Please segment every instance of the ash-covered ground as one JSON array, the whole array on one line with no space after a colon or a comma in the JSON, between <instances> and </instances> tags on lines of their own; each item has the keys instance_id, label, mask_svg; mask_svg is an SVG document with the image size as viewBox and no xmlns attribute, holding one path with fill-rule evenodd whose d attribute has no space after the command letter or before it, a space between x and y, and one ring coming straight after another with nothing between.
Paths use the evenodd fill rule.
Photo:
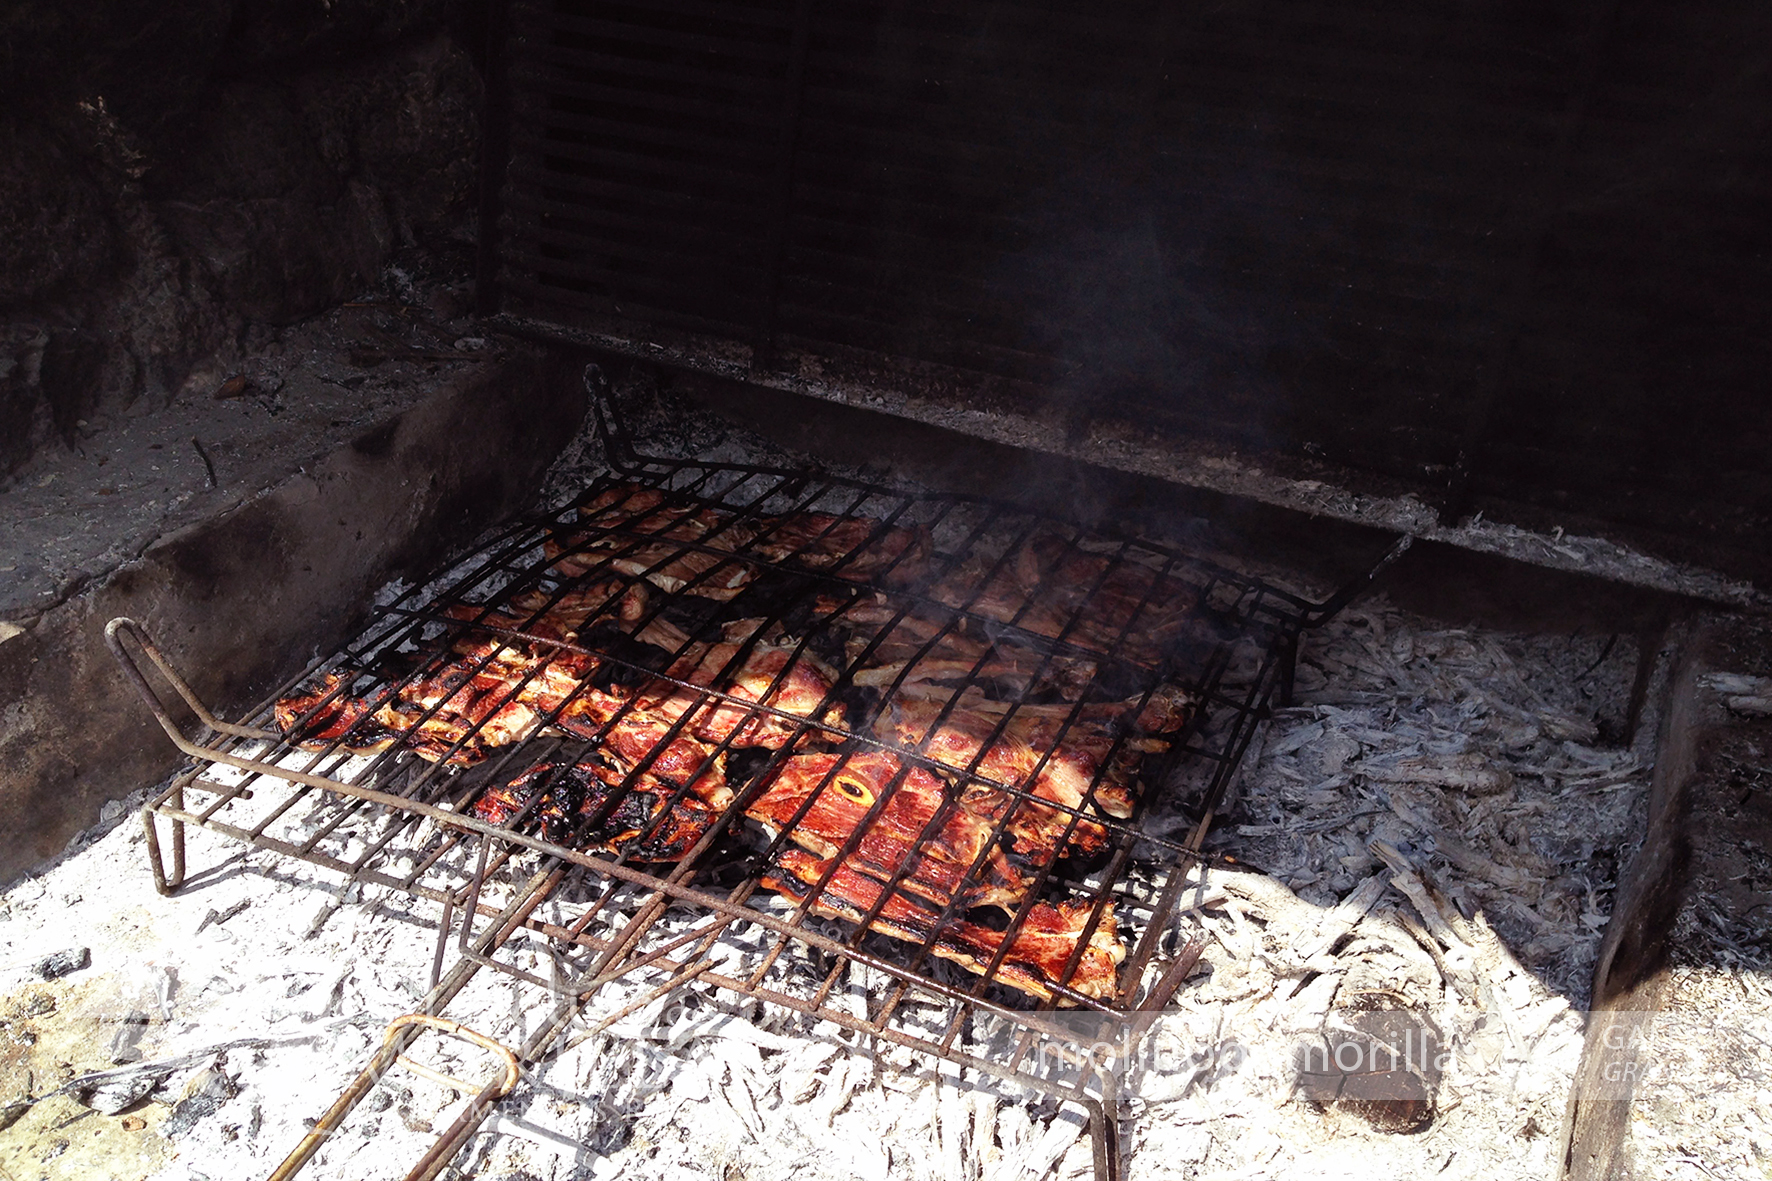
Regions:
<instances>
[{"instance_id":1,"label":"ash-covered ground","mask_svg":"<svg viewBox=\"0 0 1772 1181\"><path fill-rule=\"evenodd\" d=\"M1564 1111L1580 1055L1586 984L1618 874L1641 827L1653 718L1618 742L1636 652L1597 636L1503 634L1424 619L1371 598L1306 640L1296 702L1265 725L1210 847L1235 859L1195 872L1163 951L1198 941L1203 956L1152 1033L1171 1056L1124 1081L1121 1130L1132 1177L1557 1176ZM431 971L436 907L378 887L341 887L326 871L199 832L191 835L192 882L173 899L152 893L136 799L114 809L108 826L0 898L0 1015L8 1038L0 1059L0 1166L12 1177L217 1178L270 1172L371 1055L387 1022L418 1005ZM584 1036L656 981L602 990L556 1056L526 1076L447 1176L558 1181L603 1177L1079 1178L1091 1171L1083 1113L797 1016L688 985ZM1352 1013L1377 1010L1430 1029L1444 1054L1410 1110L1315 1099L1300 1088L1299 1055ZM459 1096L396 1072L321 1150L304 1176L346 1179L403 1174L460 1108ZM653 391L628 389L626 399L653 450L757 462L785 458L727 426L681 414ZM511 1046L536 1028L556 998L499 972L482 972L446 1014ZM594 441L569 447L544 496L557 503L601 469ZM414 1055L481 1078L485 1059L454 1043L426 1038ZM547 976L550 952L525 935L512 950L516 966ZM882 982L857 967L843 984L857 1005ZM1287 578L1243 556L1252 573Z\"/></svg>"}]
</instances>

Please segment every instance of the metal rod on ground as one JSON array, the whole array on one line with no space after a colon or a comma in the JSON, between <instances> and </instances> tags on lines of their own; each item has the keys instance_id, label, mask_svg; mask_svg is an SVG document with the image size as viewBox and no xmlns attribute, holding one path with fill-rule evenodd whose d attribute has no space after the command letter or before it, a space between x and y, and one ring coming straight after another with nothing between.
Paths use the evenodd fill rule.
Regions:
<instances>
[{"instance_id":1,"label":"metal rod on ground","mask_svg":"<svg viewBox=\"0 0 1772 1181\"><path fill-rule=\"evenodd\" d=\"M303 1168L422 1031L425 1024L415 1021L391 1026L388 1036L369 1064L351 1083L280 1166L270 1176L267 1181L290 1181ZM562 871L550 866L538 871L473 945L482 955L502 944L555 886ZM425 997L421 1006L422 1013L434 1018L463 989L482 966L475 959L462 958ZM475 1104L480 1111L475 1127L490 1113L490 1105Z\"/></svg>"}]
</instances>

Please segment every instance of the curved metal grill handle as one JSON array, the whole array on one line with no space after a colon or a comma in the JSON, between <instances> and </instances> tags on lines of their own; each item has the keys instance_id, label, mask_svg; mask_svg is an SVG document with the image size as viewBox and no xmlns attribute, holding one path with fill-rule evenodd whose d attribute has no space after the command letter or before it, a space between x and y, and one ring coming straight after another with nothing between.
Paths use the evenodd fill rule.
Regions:
<instances>
[{"instance_id":1,"label":"curved metal grill handle","mask_svg":"<svg viewBox=\"0 0 1772 1181\"><path fill-rule=\"evenodd\" d=\"M251 739L277 739L277 733L223 722L213 714L178 673L139 623L127 617L116 617L105 628L105 642L162 728L181 750L193 756L206 757L212 753L187 738L172 719L159 695L149 683L136 660L123 645L122 636L126 632L152 663L160 675L204 725L213 731Z\"/></svg>"}]
</instances>

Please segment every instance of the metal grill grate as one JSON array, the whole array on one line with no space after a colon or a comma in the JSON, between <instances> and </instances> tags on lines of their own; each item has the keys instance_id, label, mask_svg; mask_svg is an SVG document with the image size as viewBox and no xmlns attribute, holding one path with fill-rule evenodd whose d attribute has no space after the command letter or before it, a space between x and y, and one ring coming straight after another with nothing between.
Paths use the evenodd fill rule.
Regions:
<instances>
[{"instance_id":1,"label":"metal grill grate","mask_svg":"<svg viewBox=\"0 0 1772 1181\"><path fill-rule=\"evenodd\" d=\"M510 526L443 577L379 607L360 635L236 725L210 715L131 622L113 622L110 643L194 766L147 806L156 883L169 892L184 878L182 826L191 824L441 904L432 1010L486 965L560 995L559 1015L521 1053L533 1062L597 990L621 976L652 986L629 1009L693 980L1091 1103L1104 1085L1081 1066L1029 1062L1026 1031L1063 1034L1050 1015L1061 1006L1119 1019L1164 1004L1193 961L1154 962L1188 865L1266 705L1284 686L1300 632L1334 612L1258 581L1161 546L1093 532L970 496L915 494L807 472L639 456L594 385L614 471L566 510ZM198 741L184 737L137 668L128 633L208 727ZM524 925L553 947L557 969L548 979L498 953ZM834 995L850 970L871 972L877 985L859 1014ZM173 866L164 869L156 817L172 821Z\"/></svg>"}]
</instances>

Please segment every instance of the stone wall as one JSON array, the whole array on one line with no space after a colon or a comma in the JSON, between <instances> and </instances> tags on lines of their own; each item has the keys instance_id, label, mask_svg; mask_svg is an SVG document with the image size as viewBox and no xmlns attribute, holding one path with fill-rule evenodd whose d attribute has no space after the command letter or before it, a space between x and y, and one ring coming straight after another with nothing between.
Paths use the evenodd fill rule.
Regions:
<instances>
[{"instance_id":1,"label":"stone wall","mask_svg":"<svg viewBox=\"0 0 1772 1181\"><path fill-rule=\"evenodd\" d=\"M40 447L73 443L82 429L144 400L167 399L186 382L212 376L206 361L237 346L254 324L288 324L363 292L404 247L466 258L471 241L480 84L473 53L476 9L464 0L173 0L161 4L22 0L0 11L0 204L0 480Z\"/></svg>"}]
</instances>

